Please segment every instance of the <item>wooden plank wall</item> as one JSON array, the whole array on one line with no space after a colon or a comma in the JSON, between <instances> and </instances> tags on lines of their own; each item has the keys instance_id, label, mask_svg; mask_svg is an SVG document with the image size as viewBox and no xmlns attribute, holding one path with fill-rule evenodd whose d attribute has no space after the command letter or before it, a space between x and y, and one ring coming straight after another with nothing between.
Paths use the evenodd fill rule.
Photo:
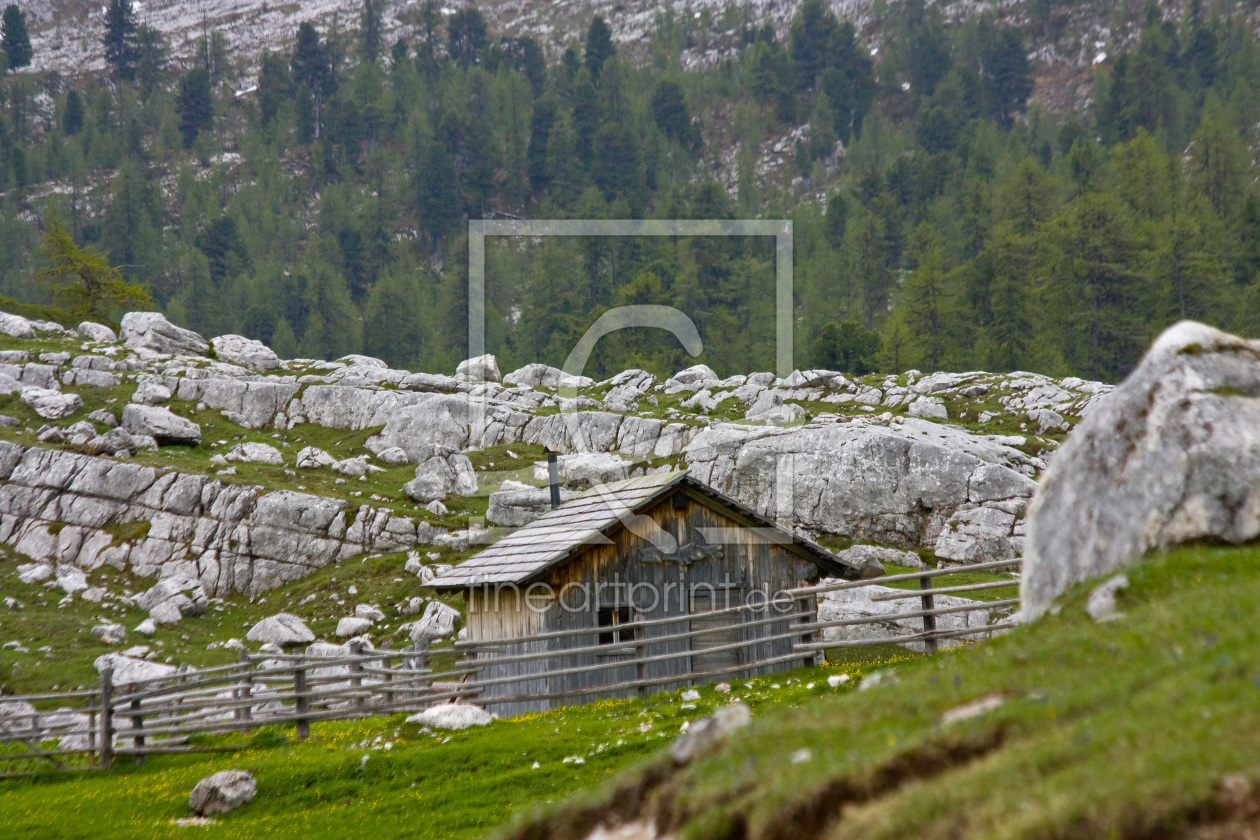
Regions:
<instances>
[{"instance_id":1,"label":"wooden plank wall","mask_svg":"<svg viewBox=\"0 0 1260 840\"><path fill-rule=\"evenodd\" d=\"M476 641L526 636L531 633L597 627L597 609L627 604L628 587L637 586L632 616L642 621L689 615L691 591L712 592L715 607L736 606L754 590L772 593L809 583L819 576L814 564L783 545L771 543L701 495L681 491L678 499L667 497L645 512L682 545L693 541L698 528L718 528L737 535L736 541L725 545L724 558L696 562L685 568L675 563L651 564L639 562L639 550L652 547L650 542L623 528L611 535L612 544L589 547L545 578L561 602L540 615L505 595L494 610L491 596L476 592L469 597L468 640ZM675 676L679 679L650 690L670 690L690 685L691 659L687 657L647 665L641 673L631 654L600 654L595 635L512 646L515 653L549 644L552 651L583 649L565 659L493 666L494 676L515 674L525 678L519 685L490 687L485 698L525 692L558 693L625 682L644 675L650 678ZM784 615L784 621L740 629L745 642L786 633L797 620L767 605L763 611L744 613L741 622ZM602 696L632 696L634 691L622 690L587 695L568 701L543 700L499 705L491 710L502 715L549 709L562 702L584 702ZM793 638L754 644L741 653L741 661L753 661L791 654ZM644 645L645 656L687 652L692 644L687 639ZM546 670L587 668L624 659L625 666L547 678L539 676ZM763 666L724 678L761 675L806 664L804 659L775 666ZM651 630L645 638L688 631L688 621ZM791 612L802 610L794 603Z\"/></svg>"}]
</instances>

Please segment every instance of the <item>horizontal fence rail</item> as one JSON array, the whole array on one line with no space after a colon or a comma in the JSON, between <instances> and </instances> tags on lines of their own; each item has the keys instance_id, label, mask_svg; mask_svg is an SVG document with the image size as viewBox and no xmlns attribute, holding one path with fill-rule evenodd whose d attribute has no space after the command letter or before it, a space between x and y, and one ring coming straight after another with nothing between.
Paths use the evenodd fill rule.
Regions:
<instances>
[{"instance_id":1,"label":"horizontal fence rail","mask_svg":"<svg viewBox=\"0 0 1260 840\"><path fill-rule=\"evenodd\" d=\"M645 696L649 690L748 676L797 663L813 663L822 651L888 644L918 647L931 654L940 644L990 636L1016 626L1009 613L1019 604L1015 596L936 607L935 596L1018 587L1017 579L934 588L933 579L962 572L1017 570L1021 561L1015 560L889 575L860 581L832 581L785 591L777 606L741 604L698 613L606 626L544 632L527 637L455 642L456 663L445 671L432 670L427 642L401 650L367 650L361 641L351 642L348 653L329 656L284 653L255 656L242 650L236 663L123 682L106 670L98 688L0 698L0 762L33 761L58 770L84 769L66 764L71 756L86 757L87 768L108 768L117 756L129 756L141 764L148 755L234 750L240 747L189 743L189 738L247 732L265 726L292 726L298 740L307 737L312 722L357 719L372 715L420 712L439 703L470 702L485 706L580 702L594 697ZM822 620L817 610L828 594L870 586L918 582L920 588L871 594L871 604L890 604L890 612ZM851 638L824 638L825 631L848 628L874 635ZM967 626L938 628L937 618L962 615ZM737 664L714 663L714 654L730 655ZM649 674L654 665L678 672ZM728 617L733 623L711 623L714 617ZM896 606L910 600L911 610Z\"/></svg>"}]
</instances>

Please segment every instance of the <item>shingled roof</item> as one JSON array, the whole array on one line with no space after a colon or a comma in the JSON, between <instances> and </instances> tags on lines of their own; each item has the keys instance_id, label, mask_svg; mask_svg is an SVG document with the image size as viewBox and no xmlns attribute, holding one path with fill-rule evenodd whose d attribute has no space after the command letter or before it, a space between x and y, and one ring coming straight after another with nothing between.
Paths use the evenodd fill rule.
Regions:
<instances>
[{"instance_id":1,"label":"shingled roof","mask_svg":"<svg viewBox=\"0 0 1260 840\"><path fill-rule=\"evenodd\" d=\"M487 549L434 580L430 585L443 590L498 584L527 584L545 571L565 561L584 547L610 544L609 533L622 526L622 517L640 513L674 489L683 486L693 489L719 506L735 511L758 528L771 529L767 537L792 546L817 565L822 573L852 579L858 578L859 570L810 540L787 530L691 476L685 470L633 478L593 488L506 536Z\"/></svg>"}]
</instances>

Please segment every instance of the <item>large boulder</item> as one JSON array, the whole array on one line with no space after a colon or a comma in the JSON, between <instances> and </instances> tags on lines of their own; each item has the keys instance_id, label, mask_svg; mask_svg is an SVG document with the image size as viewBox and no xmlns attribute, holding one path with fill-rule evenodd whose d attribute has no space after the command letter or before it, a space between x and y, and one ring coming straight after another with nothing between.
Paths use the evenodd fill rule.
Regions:
<instances>
[{"instance_id":1,"label":"large boulder","mask_svg":"<svg viewBox=\"0 0 1260 840\"><path fill-rule=\"evenodd\" d=\"M1031 618L1042 614L1058 594L1077 581L1107 575L1142 555L1197 538L1238 544L1260 537L1260 359L1260 342L1244 340L1198 323L1183 321L1166 330L1152 345L1134 372L1084 418L1054 457L1030 506L1026 558L1021 592L1023 616Z\"/></svg>"},{"instance_id":2,"label":"large boulder","mask_svg":"<svg viewBox=\"0 0 1260 840\"><path fill-rule=\"evenodd\" d=\"M107 669L112 671L112 682L116 687L133 683L159 679L175 675L179 670L174 666L123 655L118 653L107 653L94 660L94 666L98 673L103 673Z\"/></svg>"},{"instance_id":3,"label":"large boulder","mask_svg":"<svg viewBox=\"0 0 1260 840\"><path fill-rule=\"evenodd\" d=\"M456 377L470 381L500 382L501 376L496 357L490 354L486 354L458 363Z\"/></svg>"},{"instance_id":4,"label":"large boulder","mask_svg":"<svg viewBox=\"0 0 1260 840\"><path fill-rule=\"evenodd\" d=\"M197 333L171 324L161 313L151 312L134 312L125 314L121 323L121 333L126 346L134 350L148 351L163 354L204 355L210 347L204 338Z\"/></svg>"},{"instance_id":5,"label":"large boulder","mask_svg":"<svg viewBox=\"0 0 1260 840\"><path fill-rule=\"evenodd\" d=\"M159 444L176 444L199 445L201 441L201 430L199 425L164 408L130 403L122 411L122 426L129 434L153 437Z\"/></svg>"},{"instance_id":6,"label":"large boulder","mask_svg":"<svg viewBox=\"0 0 1260 840\"><path fill-rule=\"evenodd\" d=\"M255 779L250 772L242 770L224 770L200 780L191 793L189 799L189 807L199 815L228 812L252 800L256 794L257 788Z\"/></svg>"},{"instance_id":7,"label":"large boulder","mask_svg":"<svg viewBox=\"0 0 1260 840\"><path fill-rule=\"evenodd\" d=\"M82 399L76 394L64 394L56 390L32 387L23 389L20 400L44 419L57 420L74 413L82 406Z\"/></svg>"},{"instance_id":8,"label":"large boulder","mask_svg":"<svg viewBox=\"0 0 1260 840\"><path fill-rule=\"evenodd\" d=\"M581 487L587 487L626 479L632 463L612 453L592 452L557 456L557 471L560 482ZM536 462L534 466L534 479L538 481L549 481L549 467L547 462Z\"/></svg>"},{"instance_id":9,"label":"large boulder","mask_svg":"<svg viewBox=\"0 0 1260 840\"><path fill-rule=\"evenodd\" d=\"M444 499L447 494L471 495L477 492L476 475L470 460L456 449L438 444L433 444L422 448L414 479L404 486L404 491L414 500L423 503Z\"/></svg>"},{"instance_id":10,"label":"large boulder","mask_svg":"<svg viewBox=\"0 0 1260 840\"><path fill-rule=\"evenodd\" d=\"M588 377L572 375L562 370L540 363L532 363L510 373L502 378L505 384L532 388L543 387L552 389L569 388L590 388L595 383Z\"/></svg>"},{"instance_id":11,"label":"large boulder","mask_svg":"<svg viewBox=\"0 0 1260 840\"><path fill-rule=\"evenodd\" d=\"M136 598L136 606L148 612L150 617L158 624L172 624L187 616L198 616L204 614L208 606L208 599L199 581L186 575L180 575L163 579Z\"/></svg>"},{"instance_id":12,"label":"large boulder","mask_svg":"<svg viewBox=\"0 0 1260 840\"><path fill-rule=\"evenodd\" d=\"M211 340L217 358L226 362L257 370L270 370L280 367L281 362L275 352L262 342L237 335L230 334L217 337Z\"/></svg>"},{"instance_id":13,"label":"large boulder","mask_svg":"<svg viewBox=\"0 0 1260 840\"><path fill-rule=\"evenodd\" d=\"M844 423L823 423L788 429L719 424L700 432L686 447L686 459L694 476L766 515L808 529L907 548L934 547L948 519L963 508L1013 507L1009 502L1025 502L1035 486L1029 478L1039 463L1007 444L953 427L916 419L885 425L860 420ZM1013 523L1006 537L1012 557L1019 552L1019 540ZM989 540L992 531L966 537ZM985 543L987 552L996 550L990 541Z\"/></svg>"},{"instance_id":14,"label":"large boulder","mask_svg":"<svg viewBox=\"0 0 1260 840\"><path fill-rule=\"evenodd\" d=\"M286 613L279 613L263 619L247 631L246 640L279 645L294 644L304 644L314 641L315 636L299 617Z\"/></svg>"},{"instance_id":15,"label":"large boulder","mask_svg":"<svg viewBox=\"0 0 1260 840\"><path fill-rule=\"evenodd\" d=\"M494 715L477 706L461 704L440 704L406 718L406 723L415 723L436 728L460 730L475 726L487 725L495 719Z\"/></svg>"},{"instance_id":16,"label":"large boulder","mask_svg":"<svg viewBox=\"0 0 1260 840\"><path fill-rule=\"evenodd\" d=\"M486 518L492 524L510 527L520 527L550 511L550 487L536 487L517 481L507 480L502 483L500 489L490 494ZM574 491L561 488L561 501L567 501L579 494Z\"/></svg>"},{"instance_id":17,"label":"large boulder","mask_svg":"<svg viewBox=\"0 0 1260 840\"><path fill-rule=\"evenodd\" d=\"M445 638L454 631L454 626L460 616L459 612L453 608L439 601L429 602L421 619L413 624L410 634L412 642L429 641Z\"/></svg>"},{"instance_id":18,"label":"large boulder","mask_svg":"<svg viewBox=\"0 0 1260 840\"><path fill-rule=\"evenodd\" d=\"M19 338L32 339L36 337L36 333L29 319L21 316L8 313L0 312L0 333Z\"/></svg>"},{"instance_id":19,"label":"large boulder","mask_svg":"<svg viewBox=\"0 0 1260 840\"><path fill-rule=\"evenodd\" d=\"M86 321L79 324L76 331L83 337L91 341L99 343L112 343L117 341L117 336L111 328L98 323Z\"/></svg>"},{"instance_id":20,"label":"large boulder","mask_svg":"<svg viewBox=\"0 0 1260 840\"><path fill-rule=\"evenodd\" d=\"M249 463L263 463L278 466L283 466L284 462L283 456L277 448L268 444L257 442L245 442L233 446L225 455L225 460Z\"/></svg>"}]
</instances>

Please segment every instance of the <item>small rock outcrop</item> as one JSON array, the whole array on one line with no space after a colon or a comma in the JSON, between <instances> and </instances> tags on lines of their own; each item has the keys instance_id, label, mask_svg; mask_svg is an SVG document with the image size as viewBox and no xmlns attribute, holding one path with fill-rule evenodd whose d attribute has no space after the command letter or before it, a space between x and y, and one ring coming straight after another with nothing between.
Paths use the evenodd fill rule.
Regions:
<instances>
[{"instance_id":1,"label":"small rock outcrop","mask_svg":"<svg viewBox=\"0 0 1260 840\"><path fill-rule=\"evenodd\" d=\"M280 360L271 348L261 342L238 335L223 335L210 340L217 358L223 361L260 371L277 369L280 365Z\"/></svg>"},{"instance_id":2,"label":"small rock outcrop","mask_svg":"<svg viewBox=\"0 0 1260 840\"><path fill-rule=\"evenodd\" d=\"M436 728L456 730L460 730L475 726L484 726L496 719L495 715L489 713L477 706L461 704L441 704L406 718L406 723L415 723Z\"/></svg>"},{"instance_id":3,"label":"small rock outcrop","mask_svg":"<svg viewBox=\"0 0 1260 840\"><path fill-rule=\"evenodd\" d=\"M159 444L170 444L199 445L202 437L200 425L177 415L165 408L131 403L124 408L122 414L122 426L129 434L153 437Z\"/></svg>"},{"instance_id":4,"label":"small rock outcrop","mask_svg":"<svg viewBox=\"0 0 1260 840\"><path fill-rule=\"evenodd\" d=\"M255 797L257 790L256 780L252 774L243 770L224 770L200 780L191 793L189 799L189 806L198 815L225 813L247 803Z\"/></svg>"},{"instance_id":5,"label":"small rock outcrop","mask_svg":"<svg viewBox=\"0 0 1260 840\"><path fill-rule=\"evenodd\" d=\"M423 503L444 499L447 494L470 495L477 492L476 475L470 460L456 449L438 444L425 446L421 452L414 479L403 486L404 490L413 500Z\"/></svg>"},{"instance_id":6,"label":"small rock outcrop","mask_svg":"<svg viewBox=\"0 0 1260 840\"><path fill-rule=\"evenodd\" d=\"M161 313L151 312L133 312L125 314L121 323L121 334L126 346L134 350L163 354L204 355L209 348L208 343L198 333L171 324Z\"/></svg>"},{"instance_id":7,"label":"small rock outcrop","mask_svg":"<svg viewBox=\"0 0 1260 840\"><path fill-rule=\"evenodd\" d=\"M1023 615L1032 618L1044 613L1055 597L1076 582L1106 575L1147 553L1199 538L1240 544L1260 536L1260 355L1260 342L1245 340L1198 323L1183 321L1169 328L1153 344L1133 373L1078 425L1052 461L1029 508L1029 532L1021 595Z\"/></svg>"},{"instance_id":8,"label":"small rock outcrop","mask_svg":"<svg viewBox=\"0 0 1260 840\"><path fill-rule=\"evenodd\" d=\"M315 636L301 618L288 613L278 613L262 620L248 630L246 640L278 645L311 643L315 640Z\"/></svg>"},{"instance_id":9,"label":"small rock outcrop","mask_svg":"<svg viewBox=\"0 0 1260 840\"><path fill-rule=\"evenodd\" d=\"M520 527L543 515L550 509L550 491L548 487L538 487L512 480L505 480L499 489L490 494L486 518L492 524L510 527ZM561 501L565 502L574 497L579 493L561 488Z\"/></svg>"},{"instance_id":10,"label":"small rock outcrop","mask_svg":"<svg viewBox=\"0 0 1260 840\"><path fill-rule=\"evenodd\" d=\"M678 764L686 764L713 745L722 742L751 722L751 711L745 703L733 703L719 709L712 714L694 721L684 734L675 739L670 748L671 758Z\"/></svg>"}]
</instances>

